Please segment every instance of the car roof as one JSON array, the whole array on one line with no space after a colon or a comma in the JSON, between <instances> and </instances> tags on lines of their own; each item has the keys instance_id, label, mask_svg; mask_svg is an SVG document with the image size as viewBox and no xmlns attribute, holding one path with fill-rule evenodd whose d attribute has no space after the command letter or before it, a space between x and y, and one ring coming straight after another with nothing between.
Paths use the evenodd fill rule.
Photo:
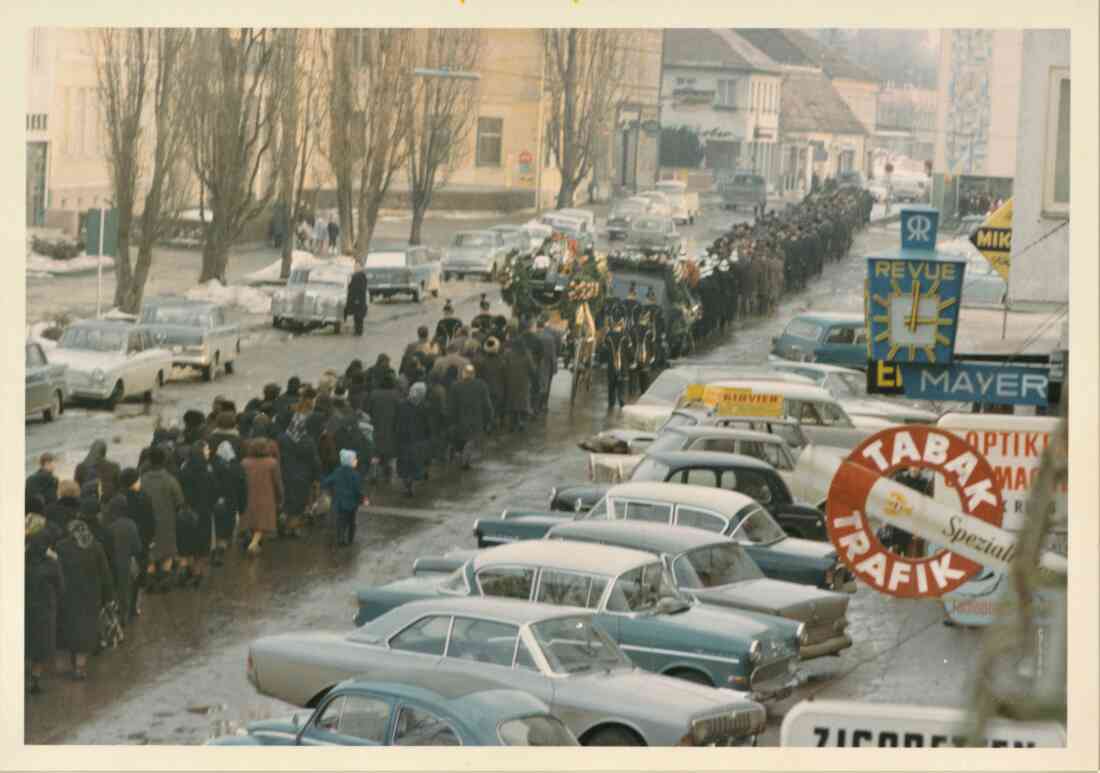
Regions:
<instances>
[{"instance_id":1,"label":"car roof","mask_svg":"<svg viewBox=\"0 0 1100 773\"><path fill-rule=\"evenodd\" d=\"M559 537L565 540L582 539L611 540L616 545L646 552L658 552L675 555L706 545L729 542L727 537L697 528L636 521L622 521L591 520L587 521L570 521L554 527L549 532L550 537Z\"/></svg>"},{"instance_id":2,"label":"car roof","mask_svg":"<svg viewBox=\"0 0 1100 773\"><path fill-rule=\"evenodd\" d=\"M505 685L501 682L477 673L452 671L442 671L432 668L407 668L391 669L387 668L384 678L375 677L353 677L344 681L342 686L374 690L400 695L411 695L420 692L422 697L437 697L451 700L482 691L498 689Z\"/></svg>"},{"instance_id":3,"label":"car roof","mask_svg":"<svg viewBox=\"0 0 1100 773\"><path fill-rule=\"evenodd\" d=\"M529 563L548 568L581 571L610 576L616 576L644 564L652 563L652 556L642 552L598 545L586 545L562 547L550 547L541 540L524 540L481 551L473 560L475 569L479 569L490 563Z\"/></svg>"},{"instance_id":4,"label":"car roof","mask_svg":"<svg viewBox=\"0 0 1100 773\"><path fill-rule=\"evenodd\" d=\"M782 370L791 369L791 370L800 369L814 371L827 374L830 373L840 373L852 375L864 378L865 374L862 372L854 369L841 366L824 363L798 362L791 361L790 362L772 363L771 366Z\"/></svg>"},{"instance_id":5,"label":"car roof","mask_svg":"<svg viewBox=\"0 0 1100 773\"><path fill-rule=\"evenodd\" d=\"M84 327L104 329L139 329L133 320L125 319L84 319L75 321L68 327Z\"/></svg>"},{"instance_id":6,"label":"car roof","mask_svg":"<svg viewBox=\"0 0 1100 773\"><path fill-rule=\"evenodd\" d=\"M863 312L805 312L797 315L792 319L799 319L824 323L846 323L857 322L863 325L865 318Z\"/></svg>"},{"instance_id":7,"label":"car roof","mask_svg":"<svg viewBox=\"0 0 1100 773\"><path fill-rule=\"evenodd\" d=\"M734 379L711 382L710 386L749 388L761 393L770 393L782 395L786 399L816 400L835 404L835 398L826 390L811 383L794 383L787 381L754 381Z\"/></svg>"},{"instance_id":8,"label":"car roof","mask_svg":"<svg viewBox=\"0 0 1100 773\"><path fill-rule=\"evenodd\" d=\"M511 224L499 224L491 227L489 230L501 232L516 232L522 230L522 226Z\"/></svg>"},{"instance_id":9,"label":"car roof","mask_svg":"<svg viewBox=\"0 0 1100 773\"><path fill-rule=\"evenodd\" d=\"M489 227L484 229L471 229L458 231L455 235L472 235L476 234L481 235L487 235L493 233Z\"/></svg>"},{"instance_id":10,"label":"car roof","mask_svg":"<svg viewBox=\"0 0 1100 773\"><path fill-rule=\"evenodd\" d=\"M784 440L773 434L754 430L733 428L710 425L678 425L662 430L662 435L666 432L683 435L687 437L711 437L728 438L742 440L752 440L771 443L783 444Z\"/></svg>"},{"instance_id":11,"label":"car roof","mask_svg":"<svg viewBox=\"0 0 1100 773\"><path fill-rule=\"evenodd\" d=\"M408 602L396 608L405 612L412 618L432 613L460 615L466 614L478 617L494 618L518 625L525 625L549 618L584 616L590 617L592 613L584 610L563 608L559 606L498 597L439 596L434 598Z\"/></svg>"},{"instance_id":12,"label":"car roof","mask_svg":"<svg viewBox=\"0 0 1100 773\"><path fill-rule=\"evenodd\" d=\"M198 308L212 308L220 305L216 302L208 300L196 300L185 297L168 295L151 297L143 299L143 306L190 306Z\"/></svg>"},{"instance_id":13,"label":"car roof","mask_svg":"<svg viewBox=\"0 0 1100 773\"><path fill-rule=\"evenodd\" d=\"M742 454L714 451L690 450L688 451L654 451L646 453L646 458L654 459L673 468L679 468L693 466L746 467L765 470L772 469L771 465L757 458Z\"/></svg>"},{"instance_id":14,"label":"car roof","mask_svg":"<svg viewBox=\"0 0 1100 773\"><path fill-rule=\"evenodd\" d=\"M731 516L748 505L757 504L755 500L744 494L719 488L666 482L626 482L612 487L606 494L610 497L648 499L709 509L719 511Z\"/></svg>"}]
</instances>

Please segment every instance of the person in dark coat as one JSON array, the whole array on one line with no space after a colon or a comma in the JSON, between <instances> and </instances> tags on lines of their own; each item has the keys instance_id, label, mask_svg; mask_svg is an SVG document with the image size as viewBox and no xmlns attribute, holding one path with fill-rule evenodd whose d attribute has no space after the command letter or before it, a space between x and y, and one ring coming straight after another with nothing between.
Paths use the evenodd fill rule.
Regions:
<instances>
[{"instance_id":1,"label":"person in dark coat","mask_svg":"<svg viewBox=\"0 0 1100 773\"><path fill-rule=\"evenodd\" d=\"M444 383L443 374L433 373L428 378L425 405L429 420L431 451L430 458L443 463L448 462L450 455L449 451L452 438L451 414L448 403L448 390Z\"/></svg>"},{"instance_id":2,"label":"person in dark coat","mask_svg":"<svg viewBox=\"0 0 1100 773\"><path fill-rule=\"evenodd\" d=\"M494 336L490 336L484 343L484 352L476 364L477 374L486 384L493 404L494 413L493 426L489 429L495 429L505 412L505 363L500 354L500 340Z\"/></svg>"},{"instance_id":3,"label":"person in dark coat","mask_svg":"<svg viewBox=\"0 0 1100 773\"><path fill-rule=\"evenodd\" d=\"M548 326L545 319L541 317L537 320L536 333L542 344L542 360L540 370L543 380L541 395L542 401L541 406L544 411L547 409L552 379L556 375L558 367L558 360L561 348L561 339L554 329Z\"/></svg>"},{"instance_id":4,"label":"person in dark coat","mask_svg":"<svg viewBox=\"0 0 1100 773\"><path fill-rule=\"evenodd\" d=\"M488 387L483 380L477 377L474 366L470 365L465 368L458 382L452 385L448 391L450 415L454 417L455 450L459 453L462 469L469 469L472 457L480 452L481 440L486 429L493 421L493 407Z\"/></svg>"},{"instance_id":5,"label":"person in dark coat","mask_svg":"<svg viewBox=\"0 0 1100 773\"><path fill-rule=\"evenodd\" d=\"M321 393L312 403L312 408L306 419L306 431L312 441L316 444L320 443L322 433L331 415L332 407L332 402L329 396Z\"/></svg>"},{"instance_id":6,"label":"person in dark coat","mask_svg":"<svg viewBox=\"0 0 1100 773\"><path fill-rule=\"evenodd\" d=\"M64 574L60 563L50 550L55 535L53 528L43 516L35 514L25 518L25 657L29 664L29 675L26 689L31 695L41 692L41 679L56 655L60 603L65 593Z\"/></svg>"},{"instance_id":7,"label":"person in dark coat","mask_svg":"<svg viewBox=\"0 0 1100 773\"><path fill-rule=\"evenodd\" d=\"M364 320L368 312L368 284L366 275L362 266L358 264L349 281L344 316L345 321L349 315L354 318L355 336L362 336Z\"/></svg>"},{"instance_id":8,"label":"person in dark coat","mask_svg":"<svg viewBox=\"0 0 1100 773\"><path fill-rule=\"evenodd\" d=\"M511 431L522 430L531 409L530 401L531 393L531 375L534 364L521 338L517 337L509 345L503 357L504 361L505 410Z\"/></svg>"},{"instance_id":9,"label":"person in dark coat","mask_svg":"<svg viewBox=\"0 0 1100 773\"><path fill-rule=\"evenodd\" d=\"M126 499L128 516L135 524L138 532L141 549L138 559L139 576L131 585L131 597L129 603L131 618L141 615L141 591L148 582L147 568L150 558L150 549L155 537L156 522L149 496L140 489L140 474L136 468L130 467L122 470L120 474L120 485Z\"/></svg>"},{"instance_id":10,"label":"person in dark coat","mask_svg":"<svg viewBox=\"0 0 1100 773\"><path fill-rule=\"evenodd\" d=\"M98 479L98 464L107 458L107 447L105 441L98 439L91 444L88 455L75 467L74 478L79 485L84 486L87 482Z\"/></svg>"},{"instance_id":11,"label":"person in dark coat","mask_svg":"<svg viewBox=\"0 0 1100 773\"><path fill-rule=\"evenodd\" d=\"M403 483L403 492L406 497L412 497L414 482L425 478L425 463L430 447L430 425L427 411L424 404L428 388L422 381L411 386L408 398L399 402L396 413L397 472Z\"/></svg>"},{"instance_id":12,"label":"person in dark coat","mask_svg":"<svg viewBox=\"0 0 1100 773\"><path fill-rule=\"evenodd\" d=\"M247 485L242 462L244 445L239 442L235 444L232 437L220 437L215 434L211 441L211 446L214 450L214 469L217 480L218 497L214 504L214 529L215 545L212 557L213 566L223 566L226 550L235 530L239 513L244 511L247 501Z\"/></svg>"},{"instance_id":13,"label":"person in dark coat","mask_svg":"<svg viewBox=\"0 0 1100 773\"><path fill-rule=\"evenodd\" d=\"M58 495L58 489L59 481L55 474L56 460L53 454L46 452L39 457L39 467L33 474L26 479L25 490L26 494L36 494L42 497L45 506L48 507L56 502Z\"/></svg>"},{"instance_id":14,"label":"person in dark coat","mask_svg":"<svg viewBox=\"0 0 1100 773\"><path fill-rule=\"evenodd\" d=\"M332 254L336 255L338 236L339 238L340 228L337 219L333 218L327 223L327 230L329 241L329 248Z\"/></svg>"},{"instance_id":15,"label":"person in dark coat","mask_svg":"<svg viewBox=\"0 0 1100 773\"><path fill-rule=\"evenodd\" d=\"M391 360L387 354L382 353L377 356L376 363L365 371L367 388L368 392L373 392L376 390L385 388L383 383L387 374L392 374L396 382L396 374L391 366Z\"/></svg>"},{"instance_id":16,"label":"person in dark coat","mask_svg":"<svg viewBox=\"0 0 1100 773\"><path fill-rule=\"evenodd\" d=\"M106 557L113 581L113 538L111 533L102 523L100 514L102 510L97 496L93 494L81 497L78 518L85 523L95 539L103 549Z\"/></svg>"},{"instance_id":17,"label":"person in dark coat","mask_svg":"<svg viewBox=\"0 0 1100 773\"><path fill-rule=\"evenodd\" d=\"M104 550L83 520L75 519L67 526L67 536L58 543L56 550L66 580L61 598L59 621L59 639L61 647L71 653L73 677L79 680L87 679L87 656L95 651L99 643L99 617L101 608L113 598L113 579Z\"/></svg>"},{"instance_id":18,"label":"person in dark coat","mask_svg":"<svg viewBox=\"0 0 1100 773\"><path fill-rule=\"evenodd\" d=\"M396 378L391 371L383 375L380 389L370 391L369 411L374 430L375 455L374 459L375 467L383 479L389 479L393 460L398 456L397 422L397 414L402 398L396 387Z\"/></svg>"},{"instance_id":19,"label":"person in dark coat","mask_svg":"<svg viewBox=\"0 0 1100 773\"><path fill-rule=\"evenodd\" d=\"M74 480L64 480L59 483L57 501L46 507L44 514L49 524L63 532L70 520L78 516L79 510L80 487Z\"/></svg>"},{"instance_id":20,"label":"person in dark coat","mask_svg":"<svg viewBox=\"0 0 1100 773\"><path fill-rule=\"evenodd\" d=\"M286 389L273 403L274 417L275 422L280 432L286 429L290 422L295 407L301 399L300 391L301 387L300 377L294 376L288 379Z\"/></svg>"},{"instance_id":21,"label":"person in dark coat","mask_svg":"<svg viewBox=\"0 0 1100 773\"><path fill-rule=\"evenodd\" d=\"M103 524L111 535L113 559L109 561L113 569L115 593L119 606L120 620L127 625L135 616L132 604L134 597L134 586L140 571L140 561L144 551L137 525L129 516L129 509L127 497L121 491L110 502L103 516Z\"/></svg>"},{"instance_id":22,"label":"person in dark coat","mask_svg":"<svg viewBox=\"0 0 1100 773\"><path fill-rule=\"evenodd\" d=\"M298 536L303 526L303 516L312 503L314 490L321 477L321 464L316 446L306 431L306 413L295 413L288 428L278 437L284 495L283 511L287 517L286 530L289 535Z\"/></svg>"},{"instance_id":23,"label":"person in dark coat","mask_svg":"<svg viewBox=\"0 0 1100 773\"><path fill-rule=\"evenodd\" d=\"M178 553L176 529L177 517L184 504L184 497L178 481L165 468L167 454L162 447L153 447L148 454L149 469L141 477L141 488L150 499L156 523L154 540L150 550L148 570L151 579L150 590L154 592L168 588L169 576Z\"/></svg>"},{"instance_id":24,"label":"person in dark coat","mask_svg":"<svg viewBox=\"0 0 1100 773\"><path fill-rule=\"evenodd\" d=\"M210 447L206 440L199 440L190 447L190 456L181 468L179 481L186 505L197 518L189 522L179 535L179 550L181 559L184 564L181 574L181 585L199 586L207 572L212 547L214 508L220 494Z\"/></svg>"}]
</instances>

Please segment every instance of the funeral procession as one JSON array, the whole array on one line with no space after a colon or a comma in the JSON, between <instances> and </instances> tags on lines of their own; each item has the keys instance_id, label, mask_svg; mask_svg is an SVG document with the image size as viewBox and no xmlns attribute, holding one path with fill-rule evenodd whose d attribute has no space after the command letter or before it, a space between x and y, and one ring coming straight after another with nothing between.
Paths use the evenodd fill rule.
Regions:
<instances>
[{"instance_id":1,"label":"funeral procession","mask_svg":"<svg viewBox=\"0 0 1100 773\"><path fill-rule=\"evenodd\" d=\"M986 747L1024 756L1030 748L1069 750L1068 653L1070 29L459 27L286 28L30 26L27 31L25 343L23 637L12 609L4 665L21 697L26 746L236 747L323 746ZM739 753L710 750L708 759L736 766Z\"/></svg>"}]
</instances>

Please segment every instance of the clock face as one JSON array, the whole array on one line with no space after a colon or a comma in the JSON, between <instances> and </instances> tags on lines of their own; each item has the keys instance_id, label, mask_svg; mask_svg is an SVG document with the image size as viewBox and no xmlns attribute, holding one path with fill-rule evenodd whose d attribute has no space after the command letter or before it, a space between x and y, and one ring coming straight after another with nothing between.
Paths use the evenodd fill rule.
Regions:
<instances>
[{"instance_id":1,"label":"clock face","mask_svg":"<svg viewBox=\"0 0 1100 773\"><path fill-rule=\"evenodd\" d=\"M900 362L949 363L953 350L964 264L939 260L889 259L872 258L868 260L867 311L872 359Z\"/></svg>"}]
</instances>

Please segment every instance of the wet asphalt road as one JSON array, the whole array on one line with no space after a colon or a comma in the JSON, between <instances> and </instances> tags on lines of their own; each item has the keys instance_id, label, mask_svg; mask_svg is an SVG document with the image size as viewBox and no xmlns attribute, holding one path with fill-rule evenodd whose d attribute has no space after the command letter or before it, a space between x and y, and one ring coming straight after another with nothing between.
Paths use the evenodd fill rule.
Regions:
<instances>
[{"instance_id":1,"label":"wet asphalt road","mask_svg":"<svg viewBox=\"0 0 1100 773\"><path fill-rule=\"evenodd\" d=\"M396 486L378 485L371 492L373 507L361 516L358 542L353 548L333 552L319 531L302 540L272 541L256 561L234 554L200 591L182 590L147 598L143 616L129 629L124 646L91 659L89 681L78 684L58 675L48 679L46 693L26 701L26 743L127 744L196 744L205 740L219 719L234 721L287 714L288 705L257 695L244 676L247 644L256 637L295 629L349 629L356 588L407 576L416 557L472 546L472 521L510 506L542 506L551 485L585 478L585 455L575 444L588 434L616 424L617 413L607 414L604 385L598 380L590 396L570 412L568 374L559 374L553 384L549 417L533 422L526 433L492 438L485 459L471 472L437 468L412 500L400 497ZM793 697L769 708L771 717L762 744L776 745L782 713L811 692L823 697L959 706L978 640L975 633L941 626L938 605L928 602L900 602L860 589L849 612L855 646L840 656L804 663L807 682ZM244 353L240 373L213 384L169 384L153 409L180 414L188 407L205 408L215 394L225 394L241 403L265 383L295 373L312 380L325 367L343 368L354 355L369 364L381 350L396 355L421 323L432 324L440 315L441 299L423 303L373 305L364 339L320 333L293 339L283 334L257 336ZM859 310L863 264L856 256L895 243L896 232L873 228L858 239L851 258L834 266L806 292L785 300L776 317L745 323L725 340L706 343L698 357L748 364L766 359L769 343L794 313L804 309ZM118 438L109 455L130 464L149 435L152 417L136 405L126 408L140 415L120 419L98 410L72 411L54 425L27 424L28 460L40 450L60 448L66 451L61 471L68 472L94 437ZM459 282L446 286L461 318L473 317L483 283ZM711 212L690 231L708 242L730 216Z\"/></svg>"}]
</instances>

